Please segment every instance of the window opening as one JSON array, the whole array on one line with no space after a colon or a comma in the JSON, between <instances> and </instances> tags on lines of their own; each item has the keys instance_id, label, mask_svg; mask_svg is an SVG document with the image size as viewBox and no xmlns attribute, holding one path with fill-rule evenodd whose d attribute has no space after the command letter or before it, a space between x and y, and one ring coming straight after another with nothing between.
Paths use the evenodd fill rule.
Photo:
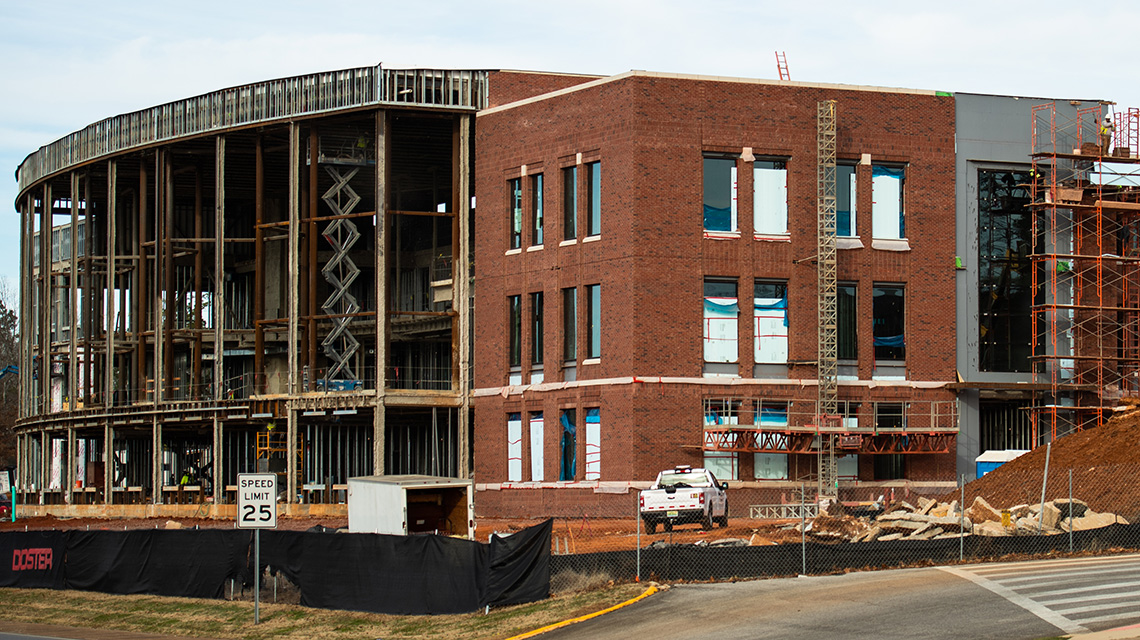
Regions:
<instances>
[{"instance_id":1,"label":"window opening","mask_svg":"<svg viewBox=\"0 0 1140 640\"><path fill-rule=\"evenodd\" d=\"M563 360L569 362L575 362L577 358L576 338L577 330L577 311L576 288L567 288L562 290L563 306Z\"/></svg>"},{"instance_id":2,"label":"window opening","mask_svg":"<svg viewBox=\"0 0 1140 640\"><path fill-rule=\"evenodd\" d=\"M905 238L905 213L903 204L905 173L904 167L893 167L874 165L872 169L872 238L897 239Z\"/></svg>"},{"instance_id":3,"label":"window opening","mask_svg":"<svg viewBox=\"0 0 1140 640\"><path fill-rule=\"evenodd\" d=\"M837 289L837 358L843 360L856 360L858 356L857 343L857 307L856 302L857 288L856 284L838 284Z\"/></svg>"},{"instance_id":4,"label":"window opening","mask_svg":"<svg viewBox=\"0 0 1140 640\"><path fill-rule=\"evenodd\" d=\"M521 248L522 218L522 186L521 179L516 178L508 181L508 195L510 222L510 232L509 249L517 249Z\"/></svg>"},{"instance_id":5,"label":"window opening","mask_svg":"<svg viewBox=\"0 0 1140 640\"><path fill-rule=\"evenodd\" d=\"M599 358L601 349L601 317L600 284L586 285L587 301L587 358Z\"/></svg>"},{"instance_id":6,"label":"window opening","mask_svg":"<svg viewBox=\"0 0 1140 640\"><path fill-rule=\"evenodd\" d=\"M520 413L509 413L507 417L507 428L508 482L522 482L522 426Z\"/></svg>"},{"instance_id":7,"label":"window opening","mask_svg":"<svg viewBox=\"0 0 1140 640\"><path fill-rule=\"evenodd\" d=\"M760 234L783 234L787 232L787 175L786 162L781 160L756 160L753 166L753 182L754 232Z\"/></svg>"},{"instance_id":8,"label":"window opening","mask_svg":"<svg viewBox=\"0 0 1140 640\"><path fill-rule=\"evenodd\" d=\"M738 230L737 215L737 172L735 159L715 156L704 156L703 161L703 203L704 229L708 231L722 231L733 232Z\"/></svg>"},{"instance_id":9,"label":"window opening","mask_svg":"<svg viewBox=\"0 0 1140 640\"><path fill-rule=\"evenodd\" d=\"M588 196L587 203L587 236L599 236L601 232L601 173L600 162L593 162L586 165L587 192Z\"/></svg>"},{"instance_id":10,"label":"window opening","mask_svg":"<svg viewBox=\"0 0 1140 640\"><path fill-rule=\"evenodd\" d=\"M758 452L754 454L753 466L754 470L753 475L754 479L775 480L783 480L788 479L788 455L784 453L772 453ZM779 429L788 427L788 402L759 401L755 406L753 419L755 425L763 429ZM787 445L786 435L780 434L774 437L775 445L785 449Z\"/></svg>"},{"instance_id":11,"label":"window opening","mask_svg":"<svg viewBox=\"0 0 1140 640\"><path fill-rule=\"evenodd\" d=\"M856 185L856 165L844 164L836 164L836 210L837 236L851 237L857 235L856 216L857 190Z\"/></svg>"},{"instance_id":12,"label":"window opening","mask_svg":"<svg viewBox=\"0 0 1140 640\"><path fill-rule=\"evenodd\" d=\"M544 213L543 209L544 189L544 175L540 173L531 176L531 190L532 220L532 244L537 246L544 245Z\"/></svg>"},{"instance_id":13,"label":"window opening","mask_svg":"<svg viewBox=\"0 0 1140 640\"><path fill-rule=\"evenodd\" d=\"M560 421L562 428L560 460L560 481L573 481L576 477L576 413L574 409L567 409L562 411Z\"/></svg>"},{"instance_id":14,"label":"window opening","mask_svg":"<svg viewBox=\"0 0 1140 640\"><path fill-rule=\"evenodd\" d=\"M530 434L530 460L531 464L530 475L531 482L540 482L544 480L544 421L542 412L534 412L530 414L529 428Z\"/></svg>"},{"instance_id":15,"label":"window opening","mask_svg":"<svg viewBox=\"0 0 1140 640\"><path fill-rule=\"evenodd\" d=\"M786 281L755 281L754 286L754 359L756 363L786 363L788 356L788 329L789 325Z\"/></svg>"},{"instance_id":16,"label":"window opening","mask_svg":"<svg viewBox=\"0 0 1140 640\"><path fill-rule=\"evenodd\" d=\"M1029 184L1032 176L1028 171L978 170L978 230L979 367L980 371L1030 372L1032 333L1030 308L1032 304L1031 261L1032 245Z\"/></svg>"},{"instance_id":17,"label":"window opening","mask_svg":"<svg viewBox=\"0 0 1140 640\"><path fill-rule=\"evenodd\" d=\"M739 312L737 284L736 280L708 278L704 283L704 329L703 333L704 351L704 362L709 363L734 363L738 361L737 329Z\"/></svg>"},{"instance_id":18,"label":"window opening","mask_svg":"<svg viewBox=\"0 0 1140 640\"><path fill-rule=\"evenodd\" d=\"M585 470L584 479L589 480L599 480L601 476L601 425L599 408L586 408L586 417Z\"/></svg>"},{"instance_id":19,"label":"window opening","mask_svg":"<svg viewBox=\"0 0 1140 640\"><path fill-rule=\"evenodd\" d=\"M568 240L577 239L577 166L562 168L563 184L563 205L564 239Z\"/></svg>"},{"instance_id":20,"label":"window opening","mask_svg":"<svg viewBox=\"0 0 1140 640\"><path fill-rule=\"evenodd\" d=\"M521 311L521 295L508 296L509 318L509 366L513 369L521 367L522 318Z\"/></svg>"},{"instance_id":21,"label":"window opening","mask_svg":"<svg viewBox=\"0 0 1140 640\"><path fill-rule=\"evenodd\" d=\"M544 297L543 292L536 292L531 294L532 327L531 360L532 364L539 365L543 364L544 336Z\"/></svg>"},{"instance_id":22,"label":"window opening","mask_svg":"<svg viewBox=\"0 0 1140 640\"><path fill-rule=\"evenodd\" d=\"M876 360L905 360L904 320L905 316L905 303L904 288L900 286L876 284L873 293L873 330L875 354Z\"/></svg>"}]
</instances>

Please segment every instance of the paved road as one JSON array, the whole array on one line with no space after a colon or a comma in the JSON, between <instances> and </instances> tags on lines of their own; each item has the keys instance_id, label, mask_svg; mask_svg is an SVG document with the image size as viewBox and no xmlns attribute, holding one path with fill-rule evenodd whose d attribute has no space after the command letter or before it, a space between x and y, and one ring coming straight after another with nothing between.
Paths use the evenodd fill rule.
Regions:
<instances>
[{"instance_id":1,"label":"paved road","mask_svg":"<svg viewBox=\"0 0 1140 640\"><path fill-rule=\"evenodd\" d=\"M707 638L726 640L765 638L804 640L863 638L915 640L944 638L1026 640L1121 626L1140 620L1137 584L1140 577L1140 555L1110 558L1063 560L856 573L844 575L756 581L731 584L680 585L619 611L543 635L544 640L657 640Z\"/></svg>"}]
</instances>

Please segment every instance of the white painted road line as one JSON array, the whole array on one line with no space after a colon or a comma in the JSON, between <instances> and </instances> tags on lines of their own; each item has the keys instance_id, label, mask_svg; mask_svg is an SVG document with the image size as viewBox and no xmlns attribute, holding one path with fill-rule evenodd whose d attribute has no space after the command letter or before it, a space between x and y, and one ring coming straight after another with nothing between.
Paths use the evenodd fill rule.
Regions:
<instances>
[{"instance_id":1,"label":"white painted road line","mask_svg":"<svg viewBox=\"0 0 1140 640\"><path fill-rule=\"evenodd\" d=\"M970 581L1021 607L1027 611L1067 633L1084 633L1089 631L1087 628L1051 609L996 582L971 572L953 567L944 566L936 568L951 574Z\"/></svg>"}]
</instances>

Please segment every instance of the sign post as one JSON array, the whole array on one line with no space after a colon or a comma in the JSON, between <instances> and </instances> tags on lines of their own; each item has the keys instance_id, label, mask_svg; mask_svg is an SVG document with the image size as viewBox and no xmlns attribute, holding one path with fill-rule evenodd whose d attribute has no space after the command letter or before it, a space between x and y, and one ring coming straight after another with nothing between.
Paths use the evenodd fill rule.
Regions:
<instances>
[{"instance_id":1,"label":"sign post","mask_svg":"<svg viewBox=\"0 0 1140 640\"><path fill-rule=\"evenodd\" d=\"M254 625L259 624L260 570L260 530L264 528L273 529L277 524L277 475L272 473L248 473L238 475L237 526L244 529L254 529Z\"/></svg>"}]
</instances>

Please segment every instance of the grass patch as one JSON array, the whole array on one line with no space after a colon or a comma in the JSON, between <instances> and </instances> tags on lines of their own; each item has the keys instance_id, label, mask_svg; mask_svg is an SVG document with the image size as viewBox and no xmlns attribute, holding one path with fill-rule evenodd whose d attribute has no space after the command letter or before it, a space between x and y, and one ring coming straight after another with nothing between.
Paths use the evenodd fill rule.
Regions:
<instances>
[{"instance_id":1,"label":"grass patch","mask_svg":"<svg viewBox=\"0 0 1140 640\"><path fill-rule=\"evenodd\" d=\"M571 618L602 610L640 595L648 586L637 584L607 584L588 591L565 592L540 602L463 615L401 616L306 608L289 604L260 603L260 625L253 625L253 603L244 601L204 600L138 595L113 595L89 592L9 589L0 589L0 630L11 628L17 623L103 629L182 636L243 640L344 640L357 638L474 640L499 640Z\"/></svg>"}]
</instances>

